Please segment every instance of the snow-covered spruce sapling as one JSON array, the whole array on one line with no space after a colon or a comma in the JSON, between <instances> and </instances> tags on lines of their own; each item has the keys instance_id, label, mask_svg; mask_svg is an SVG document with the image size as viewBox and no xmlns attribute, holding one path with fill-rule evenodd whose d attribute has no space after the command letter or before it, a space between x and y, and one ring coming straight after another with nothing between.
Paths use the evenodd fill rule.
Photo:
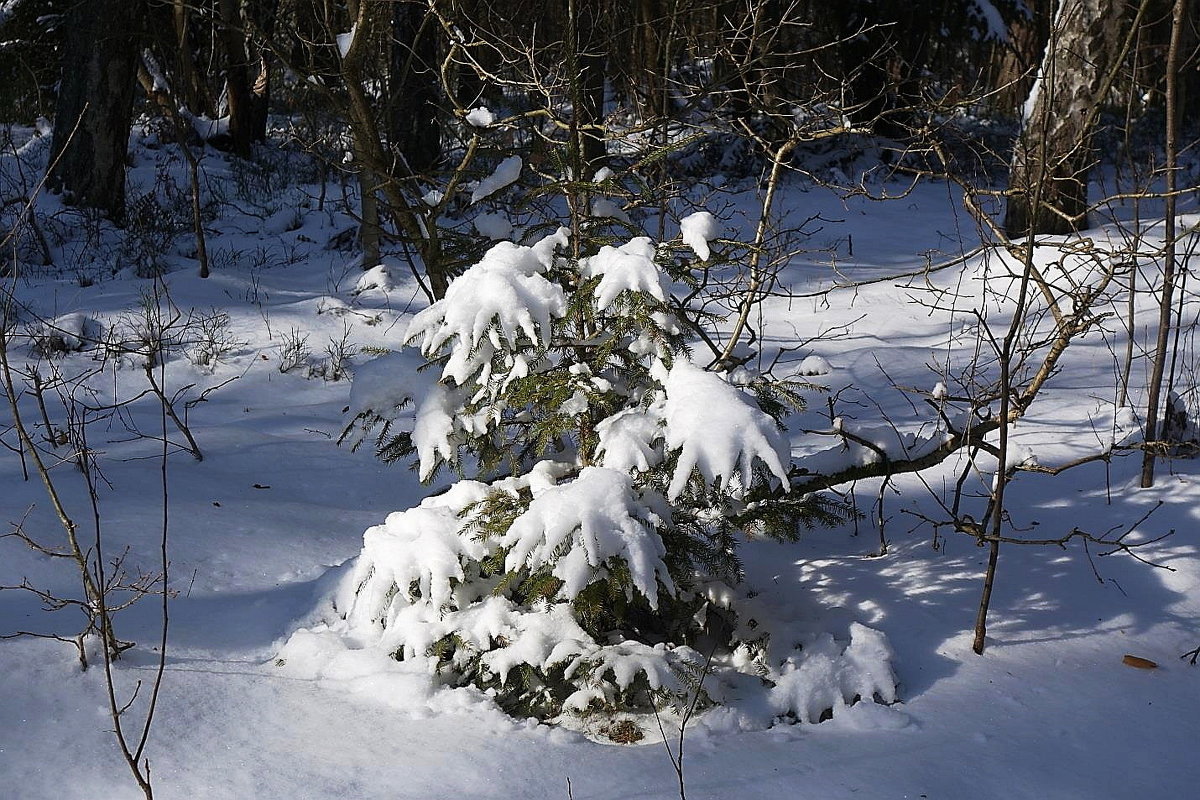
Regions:
<instances>
[{"instance_id":1,"label":"snow-covered spruce sapling","mask_svg":"<svg viewBox=\"0 0 1200 800\"><path fill-rule=\"evenodd\" d=\"M528 247L502 241L448 287L445 297L414 317L406 337L418 350L381 357L358 370L351 402L357 416L345 435L358 444L373 434L385 459L413 456L422 480L431 481L442 467L474 476L367 531L363 552L336 594L335 605L346 633L407 661L421 659L451 684L484 687L511 713L549 718L567 711L649 710L702 693L709 703L746 679L720 680L747 672L777 686L777 714L806 720L859 697L895 698L885 643L865 627L849 647L877 653L874 661L837 648L829 638L820 686L829 701L816 711L783 673L796 671L796 640L783 634L774 640L764 617L739 613L732 589L741 578L736 544L742 531L789 541L804 527L839 521L852 512L838 502L789 492L789 445L778 422L806 387L751 374L709 372L692 362L668 293L674 270L671 248L642 237L574 259L566 228ZM714 680L698 684L710 652Z\"/></svg>"}]
</instances>

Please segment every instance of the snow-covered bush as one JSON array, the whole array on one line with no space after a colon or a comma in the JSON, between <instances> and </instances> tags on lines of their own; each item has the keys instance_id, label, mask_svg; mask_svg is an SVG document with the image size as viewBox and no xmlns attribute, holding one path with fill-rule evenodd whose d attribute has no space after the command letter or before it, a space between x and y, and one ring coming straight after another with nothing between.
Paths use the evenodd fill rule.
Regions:
<instances>
[{"instance_id":1,"label":"snow-covered bush","mask_svg":"<svg viewBox=\"0 0 1200 800\"><path fill-rule=\"evenodd\" d=\"M28 334L32 352L38 356L52 358L72 352L79 352L94 346L103 334L103 327L100 322L83 313L76 312L58 317L52 320L39 320L29 329Z\"/></svg>"},{"instance_id":2,"label":"snow-covered bush","mask_svg":"<svg viewBox=\"0 0 1200 800\"><path fill-rule=\"evenodd\" d=\"M562 228L528 247L502 241L450 285L445 297L414 317L406 337L419 351L386 356L358 371L351 404L356 419L345 435L358 445L373 435L384 458L413 457L422 479L432 480L443 466L472 477L367 531L362 553L336 593L334 627L357 646L381 648L399 660L422 663L451 684L480 686L512 713L549 718L567 711L651 710L700 692L703 701L720 702L750 684L771 688L770 706L776 716L815 721L825 712L863 698L894 699L894 684L882 635L863 628L849 644L773 629L762 604L751 617L739 611L737 544L744 533L793 540L802 527L834 522L852 512L834 501L789 492L790 449L779 420L807 388L739 370L733 374L708 371L688 357L682 320L670 300L673 282L686 279L672 246L641 237L573 259L569 232ZM707 214L683 223L683 241L705 258L715 225Z\"/></svg>"}]
</instances>

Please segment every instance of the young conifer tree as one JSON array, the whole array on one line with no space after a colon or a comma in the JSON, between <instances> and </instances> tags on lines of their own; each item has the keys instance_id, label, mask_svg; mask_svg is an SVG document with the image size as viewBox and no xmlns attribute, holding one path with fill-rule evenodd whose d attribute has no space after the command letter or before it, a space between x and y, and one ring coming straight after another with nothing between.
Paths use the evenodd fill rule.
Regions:
<instances>
[{"instance_id":1,"label":"young conifer tree","mask_svg":"<svg viewBox=\"0 0 1200 800\"><path fill-rule=\"evenodd\" d=\"M794 641L772 641L764 625L738 613L732 588L741 579L736 545L741 532L793 540L804 526L837 521L851 512L836 502L789 492L790 447L778 420L801 401L802 384L773 381L742 368L730 373L707 371L689 357L682 323L670 301L671 289L689 280L689 267L711 256L712 218L703 214L682 220L683 241L654 244L650 239L574 241L565 227L528 246L502 241L450 285L445 297L414 317L406 338L420 353L422 381L397 382L398 370L411 375L412 353L383 357L356 376L357 441L373 432L385 459L413 455L422 480L432 480L443 466L472 477L369 530L354 572L343 582L335 605L351 630L402 660L423 659L448 682L492 690L500 705L513 713L548 718L569 710L652 710L670 698L688 698L706 668L775 675L796 650ZM867 672L842 668L840 695L811 714L858 697L895 698L889 668ZM874 632L858 626L858 647L887 653ZM806 719L810 711L790 708L785 698L780 712Z\"/></svg>"}]
</instances>

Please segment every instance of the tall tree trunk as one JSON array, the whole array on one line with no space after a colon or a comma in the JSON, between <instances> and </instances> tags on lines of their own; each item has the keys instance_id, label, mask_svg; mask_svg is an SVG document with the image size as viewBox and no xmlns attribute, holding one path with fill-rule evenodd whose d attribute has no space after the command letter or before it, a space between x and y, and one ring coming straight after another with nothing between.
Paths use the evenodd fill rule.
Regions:
<instances>
[{"instance_id":1,"label":"tall tree trunk","mask_svg":"<svg viewBox=\"0 0 1200 800\"><path fill-rule=\"evenodd\" d=\"M1049 0L1030 0L1025 3L1026 12L1019 15L1008 24L1007 40L990 66L993 74L987 85L993 93L989 104L1005 115L1018 113L1030 93L1042 55L1045 51L1053 15Z\"/></svg>"},{"instance_id":2,"label":"tall tree trunk","mask_svg":"<svg viewBox=\"0 0 1200 800\"><path fill-rule=\"evenodd\" d=\"M401 188L401 183L391 171L395 163L383 143L377 108L368 89L368 49L374 37L391 25L390 8L387 0L361 0L349 7L355 34L340 62L341 79L346 91L346 105L342 112L350 127L354 159L359 168L375 177L375 188L386 201L392 217L404 236L417 244L425 276L434 300L444 297L450 278L437 225L426 225L418 212L414 211Z\"/></svg>"},{"instance_id":3,"label":"tall tree trunk","mask_svg":"<svg viewBox=\"0 0 1200 800\"><path fill-rule=\"evenodd\" d=\"M363 168L358 175L358 180L361 198L361 220L359 232L359 238L363 253L362 269L367 270L380 264L382 232L378 196L378 182L374 174Z\"/></svg>"},{"instance_id":4,"label":"tall tree trunk","mask_svg":"<svg viewBox=\"0 0 1200 800\"><path fill-rule=\"evenodd\" d=\"M1037 234L1065 234L1087 227L1087 193L1088 175L1094 159L1092 142L1097 111L1110 80L1109 74L1121 50L1123 3L1119 0L1062 0L1027 106L1025 129L1015 150L1010 176L1010 191L1004 224L1007 235L1016 237ZM1040 185L1041 203L1032 207L1033 187Z\"/></svg>"},{"instance_id":5,"label":"tall tree trunk","mask_svg":"<svg viewBox=\"0 0 1200 800\"><path fill-rule=\"evenodd\" d=\"M47 185L53 191L62 193L68 203L100 209L118 223L124 215L126 157L132 118L132 106L137 74L140 25L146 10L143 0L91 0L74 4L66 17L61 77Z\"/></svg>"},{"instance_id":6,"label":"tall tree trunk","mask_svg":"<svg viewBox=\"0 0 1200 800\"><path fill-rule=\"evenodd\" d=\"M666 64L665 53L667 42L674 20L669 18L665 0L636 0L635 9L637 27L631 61L633 68L628 78L632 94L641 98L642 115L645 120L661 120L666 118L670 113L667 90L669 65Z\"/></svg>"},{"instance_id":7,"label":"tall tree trunk","mask_svg":"<svg viewBox=\"0 0 1200 800\"><path fill-rule=\"evenodd\" d=\"M211 92L197 66L195 42L195 11L190 6L187 0L172 0L172 26L174 34L173 43L177 50L177 61L179 77L172 88L175 99L193 114L210 116L215 116L216 111Z\"/></svg>"},{"instance_id":8,"label":"tall tree trunk","mask_svg":"<svg viewBox=\"0 0 1200 800\"><path fill-rule=\"evenodd\" d=\"M575 41L570 44L577 72L577 85L573 88L574 123L578 132L581 164L585 174L577 175L577 179L588 180L607 163L606 138L603 129L607 45L603 36L605 3L576 3L573 12L576 18L572 23L575 29Z\"/></svg>"},{"instance_id":9,"label":"tall tree trunk","mask_svg":"<svg viewBox=\"0 0 1200 800\"><path fill-rule=\"evenodd\" d=\"M225 89L229 127L230 146L233 153L242 158L251 157L255 120L249 55L247 51L243 21L238 0L219 0L219 34L224 57Z\"/></svg>"},{"instance_id":10,"label":"tall tree trunk","mask_svg":"<svg viewBox=\"0 0 1200 800\"><path fill-rule=\"evenodd\" d=\"M437 67L437 34L440 28L429 14L425 3L409 2L396 2L392 11L392 40L389 58L389 89L388 124L390 143L405 163L404 173L421 174L432 170L441 158L441 132L437 117L439 90Z\"/></svg>"},{"instance_id":11,"label":"tall tree trunk","mask_svg":"<svg viewBox=\"0 0 1200 800\"><path fill-rule=\"evenodd\" d=\"M929 66L931 53L929 19L937 17L936 4L919 0L875 0L875 2L850 4L841 10L839 50L844 74L848 117L855 126L892 139L903 139L910 135L913 119L912 109L921 104L921 72Z\"/></svg>"},{"instance_id":12,"label":"tall tree trunk","mask_svg":"<svg viewBox=\"0 0 1200 800\"><path fill-rule=\"evenodd\" d=\"M250 136L253 142L265 142L266 138L271 86L271 76L273 57L269 48L254 40L254 34L260 35L268 40L274 35L280 0L257 0L246 7L252 24L246 35L248 53L253 53L257 61L255 77L250 88L250 108L247 114L247 123L250 128Z\"/></svg>"},{"instance_id":13,"label":"tall tree trunk","mask_svg":"<svg viewBox=\"0 0 1200 800\"><path fill-rule=\"evenodd\" d=\"M1166 62L1165 194L1164 225L1163 289L1159 301L1159 320L1148 392L1143 459L1140 486L1146 489L1154 485L1155 460L1160 451L1156 440L1168 438L1166 420L1159 420L1161 394L1165 387L1170 398L1170 385L1163 387L1167 361L1175 356L1167 351L1172 331L1173 295L1176 287L1177 253L1177 222L1176 218L1178 181L1179 87L1178 75L1188 7L1188 0L1174 0L1171 32Z\"/></svg>"}]
</instances>

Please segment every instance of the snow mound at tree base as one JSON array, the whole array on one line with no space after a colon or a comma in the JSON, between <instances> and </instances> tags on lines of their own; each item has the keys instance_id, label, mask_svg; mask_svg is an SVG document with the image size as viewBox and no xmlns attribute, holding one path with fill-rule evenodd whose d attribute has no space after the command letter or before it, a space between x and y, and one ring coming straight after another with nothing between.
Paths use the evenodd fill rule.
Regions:
<instances>
[{"instance_id":1,"label":"snow mound at tree base","mask_svg":"<svg viewBox=\"0 0 1200 800\"><path fill-rule=\"evenodd\" d=\"M277 665L289 675L364 694L412 715L486 709L552 723L596 739L632 743L659 736L657 718L678 725L694 704L704 726L718 731L761 730L779 723L815 723L841 716L857 702L889 704L897 700L891 649L883 633L856 622L837 638L808 620L789 619L787 612L717 581L695 586L678 599L660 598L677 606L675 616L690 615L689 626L679 628L683 641L639 641L637 630L609 631L605 638L588 632L577 622L571 601L543 598L529 603L505 594L500 575L489 577L482 565L503 555L500 544L471 530L468 511L489 491L485 484L467 481L366 531L363 553L332 575L326 595L305 627L293 634L279 652Z\"/></svg>"}]
</instances>

